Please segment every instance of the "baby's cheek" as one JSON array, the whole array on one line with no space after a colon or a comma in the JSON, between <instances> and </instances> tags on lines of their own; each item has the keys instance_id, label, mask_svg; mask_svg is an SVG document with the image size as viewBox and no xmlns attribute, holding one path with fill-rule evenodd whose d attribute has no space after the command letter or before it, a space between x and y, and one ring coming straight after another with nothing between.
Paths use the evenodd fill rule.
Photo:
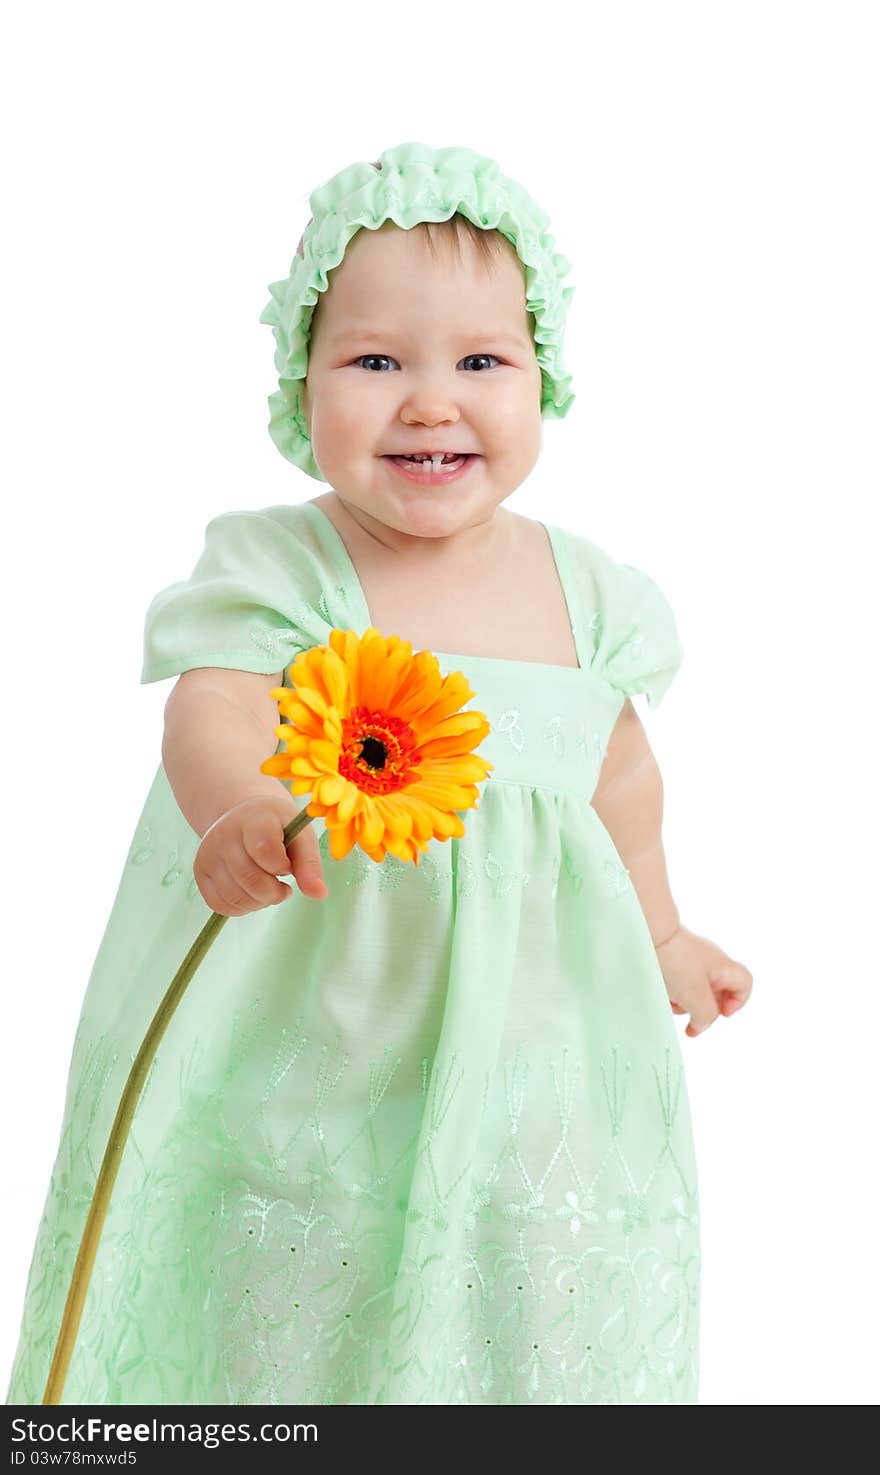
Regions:
<instances>
[{"instance_id":1,"label":"baby's cheek","mask_svg":"<svg viewBox=\"0 0 880 1475\"><path fill-rule=\"evenodd\" d=\"M520 404L517 412L501 416L493 434L496 447L503 449L507 460L516 465L525 463L530 465L536 460L540 450L542 425L540 414L534 412L534 407Z\"/></svg>"},{"instance_id":2,"label":"baby's cheek","mask_svg":"<svg viewBox=\"0 0 880 1475\"><path fill-rule=\"evenodd\" d=\"M353 440L370 441L387 430L389 419L393 418L398 407L397 401L383 385L365 383L363 375L349 386L344 396L336 397L333 406L333 416L338 432Z\"/></svg>"},{"instance_id":3,"label":"baby's cheek","mask_svg":"<svg viewBox=\"0 0 880 1475\"><path fill-rule=\"evenodd\" d=\"M375 419L375 407L371 410L363 393L354 388L348 396L315 402L312 424L312 440L316 455L323 469L322 455L329 465L372 442L376 435L372 429Z\"/></svg>"}]
</instances>

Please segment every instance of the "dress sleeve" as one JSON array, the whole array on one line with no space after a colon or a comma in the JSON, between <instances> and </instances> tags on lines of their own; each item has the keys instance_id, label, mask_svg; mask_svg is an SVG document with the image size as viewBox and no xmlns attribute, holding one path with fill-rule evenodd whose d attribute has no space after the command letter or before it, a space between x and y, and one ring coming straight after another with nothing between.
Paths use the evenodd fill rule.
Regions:
<instances>
[{"instance_id":1,"label":"dress sleeve","mask_svg":"<svg viewBox=\"0 0 880 1475\"><path fill-rule=\"evenodd\" d=\"M671 605L658 583L645 572L634 566L617 562L608 552L582 538L576 538L578 583L585 620L593 642L592 670L628 697L644 693L652 710L660 703L680 667L684 654Z\"/></svg>"},{"instance_id":2,"label":"dress sleeve","mask_svg":"<svg viewBox=\"0 0 880 1475\"><path fill-rule=\"evenodd\" d=\"M203 550L189 578L162 589L152 600L145 615L142 685L157 681L196 667L209 666L271 674L290 664L299 650L312 644L314 636L306 628L321 588L309 589L315 577L294 530L262 511L238 511L221 514L207 524Z\"/></svg>"}]
</instances>

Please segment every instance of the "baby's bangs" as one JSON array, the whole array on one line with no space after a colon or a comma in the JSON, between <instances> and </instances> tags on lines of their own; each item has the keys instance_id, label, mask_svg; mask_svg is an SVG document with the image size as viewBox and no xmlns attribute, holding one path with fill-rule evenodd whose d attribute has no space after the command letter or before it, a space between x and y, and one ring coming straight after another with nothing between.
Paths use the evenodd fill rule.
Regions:
<instances>
[{"instance_id":1,"label":"baby's bangs","mask_svg":"<svg viewBox=\"0 0 880 1475\"><path fill-rule=\"evenodd\" d=\"M487 270L491 270L505 249L503 236L496 230L478 227L464 215L457 212L446 220L437 222L425 221L411 228L422 232L434 257L438 255L438 241L447 250L454 249L460 260L462 256L462 241L467 238L480 254Z\"/></svg>"}]
</instances>

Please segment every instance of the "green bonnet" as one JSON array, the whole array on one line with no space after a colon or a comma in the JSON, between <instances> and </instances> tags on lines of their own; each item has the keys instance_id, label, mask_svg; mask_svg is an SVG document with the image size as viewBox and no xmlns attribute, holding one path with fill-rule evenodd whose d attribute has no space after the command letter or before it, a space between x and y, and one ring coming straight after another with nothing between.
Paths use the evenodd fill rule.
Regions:
<instances>
[{"instance_id":1,"label":"green bonnet","mask_svg":"<svg viewBox=\"0 0 880 1475\"><path fill-rule=\"evenodd\" d=\"M307 372L310 322L318 294L328 288L328 275L341 261L348 243L360 228L376 229L388 218L405 230L425 221L440 222L459 212L479 228L498 230L514 247L525 268L526 307L533 316L536 353L542 378L541 416L563 419L574 399L561 359L565 313L575 289L561 284L571 264L553 249L554 241L547 229L548 216L518 183L502 174L496 161L463 147L434 148L410 141L384 151L378 166L365 162L352 163L310 194L311 216L287 277L270 284L271 299L258 320L273 327L279 388L269 398L269 433L283 455L318 480L325 481L313 455L300 395Z\"/></svg>"}]
</instances>

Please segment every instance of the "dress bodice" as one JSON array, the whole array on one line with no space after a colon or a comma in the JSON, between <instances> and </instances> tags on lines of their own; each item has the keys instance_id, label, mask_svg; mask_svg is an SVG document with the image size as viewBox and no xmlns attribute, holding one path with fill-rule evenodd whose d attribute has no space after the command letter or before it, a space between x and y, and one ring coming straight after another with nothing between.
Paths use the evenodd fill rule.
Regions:
<instances>
[{"instance_id":1,"label":"dress bodice","mask_svg":"<svg viewBox=\"0 0 880 1475\"><path fill-rule=\"evenodd\" d=\"M461 670L475 694L463 707L483 712L492 728L478 748L479 755L495 766L485 783L509 783L582 795L588 802L595 789L610 734L624 701L623 694L590 666L593 653L575 582L571 577L565 531L543 522L553 554L579 661L577 667L434 650L443 675ZM357 570L334 523L315 502L302 503L316 522L342 583L336 591L359 634L373 623ZM285 685L290 685L289 671L285 671Z\"/></svg>"},{"instance_id":2,"label":"dress bodice","mask_svg":"<svg viewBox=\"0 0 880 1475\"><path fill-rule=\"evenodd\" d=\"M542 522L551 547L579 662L575 667L433 650L443 674L462 671L474 695L463 705L484 713L492 728L477 752L494 766L481 792L506 784L592 797L613 728L626 698L643 692L653 707L661 700L681 661L682 651L671 609L661 588L644 571L619 562L584 536ZM338 529L318 504L309 502L221 514L208 524L203 551L190 577L165 588L153 599L145 621L145 654L142 681L157 681L198 666L276 673L290 686L290 667L298 653L328 642L332 628L351 629L360 634L374 624L359 576Z\"/></svg>"}]
</instances>

